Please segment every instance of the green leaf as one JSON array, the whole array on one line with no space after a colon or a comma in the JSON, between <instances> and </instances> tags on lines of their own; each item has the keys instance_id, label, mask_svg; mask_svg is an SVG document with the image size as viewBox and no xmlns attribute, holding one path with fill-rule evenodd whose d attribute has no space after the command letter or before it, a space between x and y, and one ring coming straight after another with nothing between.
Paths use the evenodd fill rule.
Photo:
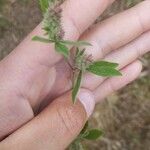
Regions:
<instances>
[{"instance_id":1,"label":"green leaf","mask_svg":"<svg viewBox=\"0 0 150 150\"><path fill-rule=\"evenodd\" d=\"M121 76L122 74L117 70L113 68L109 67L103 67L89 66L91 67L87 68L87 72L88 71L96 75L106 77Z\"/></svg>"},{"instance_id":2,"label":"green leaf","mask_svg":"<svg viewBox=\"0 0 150 150\"><path fill-rule=\"evenodd\" d=\"M105 66L114 68L118 67L118 65L120 64L111 62L105 61L96 61L92 63L93 65L100 66L104 66L107 67Z\"/></svg>"},{"instance_id":3,"label":"green leaf","mask_svg":"<svg viewBox=\"0 0 150 150\"><path fill-rule=\"evenodd\" d=\"M60 43L55 43L55 50L61 54L66 58L68 58L69 54L69 50L68 47L67 47L64 45Z\"/></svg>"},{"instance_id":4,"label":"green leaf","mask_svg":"<svg viewBox=\"0 0 150 150\"><path fill-rule=\"evenodd\" d=\"M54 43L54 41L52 40L47 39L42 37L36 36L35 35L32 39L33 41L37 41L45 43Z\"/></svg>"},{"instance_id":5,"label":"green leaf","mask_svg":"<svg viewBox=\"0 0 150 150\"><path fill-rule=\"evenodd\" d=\"M99 62L95 62L89 65L89 66L86 70L90 72L99 76L109 77L116 76L121 76L122 74L116 69L115 69L118 65L119 64L107 62L103 61Z\"/></svg>"},{"instance_id":6,"label":"green leaf","mask_svg":"<svg viewBox=\"0 0 150 150\"><path fill-rule=\"evenodd\" d=\"M49 0L39 0L39 3L42 11L44 14L47 10L49 6Z\"/></svg>"},{"instance_id":7,"label":"green leaf","mask_svg":"<svg viewBox=\"0 0 150 150\"><path fill-rule=\"evenodd\" d=\"M82 138L89 140L96 140L102 136L103 135L103 131L96 129L92 129L86 132L88 133L83 135L86 135Z\"/></svg>"},{"instance_id":8,"label":"green leaf","mask_svg":"<svg viewBox=\"0 0 150 150\"><path fill-rule=\"evenodd\" d=\"M82 71L80 71L77 77L77 79L73 88L72 95L72 99L74 104L76 102L76 98L80 88L82 76Z\"/></svg>"},{"instance_id":9,"label":"green leaf","mask_svg":"<svg viewBox=\"0 0 150 150\"><path fill-rule=\"evenodd\" d=\"M60 41L60 42L65 44L74 46L78 47L83 46L93 46L91 44L85 41L77 41L77 42L65 40L64 41Z\"/></svg>"}]
</instances>

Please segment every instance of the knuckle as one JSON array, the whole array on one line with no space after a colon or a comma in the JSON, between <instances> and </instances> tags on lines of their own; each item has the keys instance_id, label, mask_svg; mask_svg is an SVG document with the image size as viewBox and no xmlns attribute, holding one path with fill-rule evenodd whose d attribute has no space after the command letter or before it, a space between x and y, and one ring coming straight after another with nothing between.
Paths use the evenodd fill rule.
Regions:
<instances>
[{"instance_id":1,"label":"knuckle","mask_svg":"<svg viewBox=\"0 0 150 150\"><path fill-rule=\"evenodd\" d=\"M60 121L62 126L64 129L67 135L68 133L70 137L71 136L72 136L79 132L80 132L80 131L83 126L85 122L84 115L84 113L80 113L82 112L77 108L76 108L73 106L66 106L68 107L60 105L59 107L58 105L57 111L59 118Z\"/></svg>"}]
</instances>

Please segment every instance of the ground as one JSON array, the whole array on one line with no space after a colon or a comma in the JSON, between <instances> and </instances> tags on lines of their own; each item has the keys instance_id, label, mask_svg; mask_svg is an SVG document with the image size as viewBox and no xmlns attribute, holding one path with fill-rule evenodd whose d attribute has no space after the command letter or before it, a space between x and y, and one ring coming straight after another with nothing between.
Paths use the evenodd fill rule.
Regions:
<instances>
[{"instance_id":1,"label":"ground","mask_svg":"<svg viewBox=\"0 0 150 150\"><path fill-rule=\"evenodd\" d=\"M88 150L150 150L150 67L150 54L146 54L141 60L143 62L144 68L138 80L127 86L123 89L117 92L110 96L103 102L97 106L92 118L91 117L90 125L95 128L100 128L104 130L105 134L101 139L95 142L87 142L86 144ZM37 0L0 0L0 59L4 58L41 20L41 14L37 4ZM136 3L140 2L142 0L118 0L115 4L104 13L100 19L100 20L130 7Z\"/></svg>"}]
</instances>

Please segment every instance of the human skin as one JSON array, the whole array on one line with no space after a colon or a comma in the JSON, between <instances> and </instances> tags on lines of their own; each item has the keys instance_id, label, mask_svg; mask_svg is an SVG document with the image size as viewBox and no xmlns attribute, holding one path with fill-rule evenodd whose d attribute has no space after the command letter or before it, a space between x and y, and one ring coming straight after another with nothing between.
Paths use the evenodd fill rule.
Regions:
<instances>
[{"instance_id":1,"label":"human skin","mask_svg":"<svg viewBox=\"0 0 150 150\"><path fill-rule=\"evenodd\" d=\"M94 2L90 0L67 0L62 6L63 11L62 18L62 22L65 33L65 39L75 41L79 39L90 42L93 46L86 49L86 54L92 54L94 60L104 59L108 61L117 62L119 65L118 69L122 72L123 76L111 78L102 78L88 73L84 75L82 87L88 94L83 94L82 89L80 94L85 96L78 96L79 101L76 105L72 105L70 96L71 84L71 79L70 77L71 71L67 63L63 60L62 56L56 53L53 45L30 41L34 35L43 35L43 31L41 29L41 24L37 26L34 30L18 47L14 49L12 53L2 60L0 64L0 138L4 140L0 143L0 149L7 150L13 147L13 150L35 149L37 150L41 148L45 150L50 148L56 150L65 149L78 134L86 121L91 114L94 107L94 102L98 103L114 91L118 90L137 78L141 71L142 65L137 59L150 50L150 1L146 0L134 7L126 11L105 20L90 28L90 30L86 30L95 20L113 1L107 0L95 0ZM82 99L88 99L88 97L92 97L90 101ZM7 135L11 135L5 139L3 138ZM89 105L90 110L86 109ZM61 115L59 114L61 109Z\"/></svg>"}]
</instances>

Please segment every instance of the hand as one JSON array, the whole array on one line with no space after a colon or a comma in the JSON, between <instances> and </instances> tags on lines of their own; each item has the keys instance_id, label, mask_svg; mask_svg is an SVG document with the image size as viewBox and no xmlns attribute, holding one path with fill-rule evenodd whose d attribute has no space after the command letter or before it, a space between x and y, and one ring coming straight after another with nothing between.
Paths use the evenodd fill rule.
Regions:
<instances>
[{"instance_id":1,"label":"hand","mask_svg":"<svg viewBox=\"0 0 150 150\"><path fill-rule=\"evenodd\" d=\"M0 68L0 85L1 89L0 97L1 101L0 114L0 137L2 138L11 133L18 128L32 119L31 124L30 122L7 139L9 140L17 138L21 135L25 138L27 137L23 134L33 131L33 136L36 137L39 131L40 134L46 137L45 132L50 131L48 134L53 137L52 128L49 122L45 123L47 127L40 128L37 124L33 125L34 120L37 120L43 116L43 118L47 118L44 114L51 114L52 107L55 103L51 105L38 116L33 119L34 115L39 109L43 109L49 102L63 94L71 89L70 74L70 69L64 61L61 56L56 53L52 45L47 44L47 45L31 41L31 38L35 35L42 35L41 26L40 24L11 54L1 61ZM94 45L85 52L92 54L94 59L103 59L119 63L120 64L119 69L123 72L123 77L112 78L106 79L97 77L90 74L86 74L82 85L83 89L88 89L89 94L91 90L96 102L100 101L115 90L119 89L135 79L141 71L141 63L136 59L150 50L150 46L149 42L150 36L150 22L149 18L150 2L147 0L131 9L110 18L92 27L89 31L85 32L85 31L112 1L98 0L93 2L89 0L77 0L75 1L71 0L66 2L62 5L63 9L63 15L62 19L65 32L65 38L71 40L76 40L79 38L83 40L88 41ZM72 134L71 141L77 134L87 118L81 119L83 117L79 118L79 122L82 122L79 127L75 126L78 130ZM50 138L42 138L50 148L51 146ZM29 141L21 140L20 144L24 142L28 145ZM69 108L67 106L62 110L66 112ZM39 119L40 123L44 124L44 120ZM73 117L81 116L73 113ZM59 132L56 127L57 133L59 136ZM69 97L66 101L71 101ZM82 104L78 104L82 109ZM66 146L70 141L64 144ZM51 115L47 115L49 119ZM52 145L56 147L56 143ZM58 139L56 137L55 143ZM5 140L0 146L4 144ZM26 132L23 132L24 128Z\"/></svg>"}]
</instances>

